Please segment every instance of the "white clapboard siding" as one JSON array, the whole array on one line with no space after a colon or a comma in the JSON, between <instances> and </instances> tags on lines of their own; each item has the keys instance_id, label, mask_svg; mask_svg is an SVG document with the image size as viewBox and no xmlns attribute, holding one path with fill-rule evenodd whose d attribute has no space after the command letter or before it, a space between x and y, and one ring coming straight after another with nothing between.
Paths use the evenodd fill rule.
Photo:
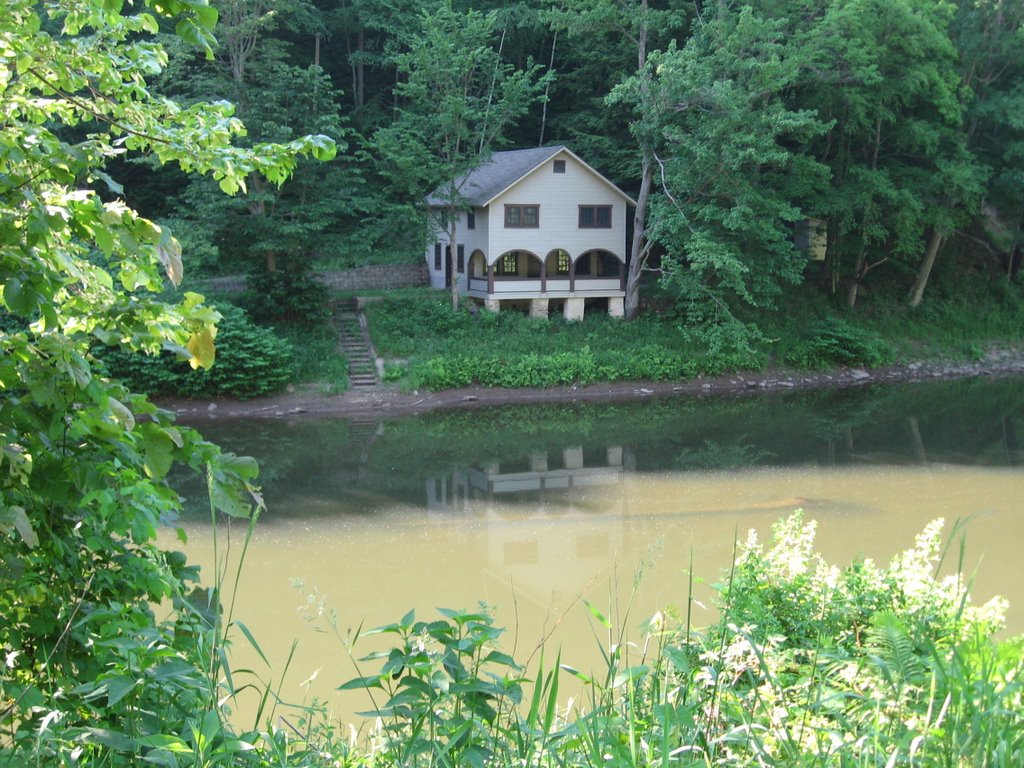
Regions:
<instances>
[{"instance_id":1,"label":"white clapboard siding","mask_svg":"<svg viewBox=\"0 0 1024 768\"><path fill-rule=\"evenodd\" d=\"M600 249L608 251L624 262L627 206L623 197L569 154L562 152L544 163L491 202L487 215L490 238L489 246L484 251L490 264L494 263L502 253L512 250L527 250L543 259L553 249L564 249L574 259L586 251ZM539 228L504 228L505 204L539 205ZM612 205L612 227L608 229L579 229L579 205ZM554 173L553 159L564 160L566 165L565 173Z\"/></svg>"}]
</instances>

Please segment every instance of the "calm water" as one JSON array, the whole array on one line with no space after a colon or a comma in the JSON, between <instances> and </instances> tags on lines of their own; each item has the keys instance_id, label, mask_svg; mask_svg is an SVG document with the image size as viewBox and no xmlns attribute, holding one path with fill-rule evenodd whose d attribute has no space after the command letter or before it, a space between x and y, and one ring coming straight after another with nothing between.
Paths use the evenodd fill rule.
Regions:
<instances>
[{"instance_id":1,"label":"calm water","mask_svg":"<svg viewBox=\"0 0 1024 768\"><path fill-rule=\"evenodd\" d=\"M712 621L710 586L730 560L734 539L753 527L765 540L774 521L799 507L819 523L818 546L834 563L865 556L884 561L907 546L930 519L968 517L968 569L976 569L975 602L1000 594L1011 599L1010 632L1024 632L1024 469L1019 433L1024 440L1024 380L1006 379L725 399L655 400L613 405L517 406L432 414L390 421L364 420L227 421L203 424L202 432L228 449L258 457L268 507L251 546L235 611L253 632L275 669L243 651L237 659L267 677L280 675L294 639L299 647L282 690L286 699L302 699L302 681L316 674L311 693L331 700L343 717L366 706L365 700L335 700L334 687L356 674L342 641L349 629L393 622L410 609L429 619L436 607L473 608L482 600L494 607L498 624L510 628L502 645L524 661L548 633L566 663L586 669L597 660L597 644L582 597L609 613L635 638L640 621L668 606L685 609L690 559L698 579L695 624ZM185 520L190 554L209 568L212 552L209 523L198 512ZM235 529L230 542L236 554L243 530ZM201 496L200 488L184 485L186 496Z\"/></svg>"}]
</instances>

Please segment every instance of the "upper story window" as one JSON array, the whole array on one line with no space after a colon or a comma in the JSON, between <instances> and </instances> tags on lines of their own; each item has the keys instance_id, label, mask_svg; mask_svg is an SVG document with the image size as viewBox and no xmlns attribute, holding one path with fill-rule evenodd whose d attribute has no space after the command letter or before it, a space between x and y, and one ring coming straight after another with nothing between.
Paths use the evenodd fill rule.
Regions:
<instances>
[{"instance_id":1,"label":"upper story window","mask_svg":"<svg viewBox=\"0 0 1024 768\"><path fill-rule=\"evenodd\" d=\"M457 271L462 274L465 270L465 247L462 243L457 246Z\"/></svg>"},{"instance_id":2,"label":"upper story window","mask_svg":"<svg viewBox=\"0 0 1024 768\"><path fill-rule=\"evenodd\" d=\"M471 230L475 229L475 211L467 211L467 229Z\"/></svg>"},{"instance_id":3,"label":"upper story window","mask_svg":"<svg viewBox=\"0 0 1024 768\"><path fill-rule=\"evenodd\" d=\"M505 227L510 228L535 228L539 227L539 205L505 205Z\"/></svg>"},{"instance_id":4,"label":"upper story window","mask_svg":"<svg viewBox=\"0 0 1024 768\"><path fill-rule=\"evenodd\" d=\"M442 249L441 243L437 242L434 245L434 271L440 271L442 267L441 263L441 259Z\"/></svg>"},{"instance_id":5,"label":"upper story window","mask_svg":"<svg viewBox=\"0 0 1024 768\"><path fill-rule=\"evenodd\" d=\"M566 171L566 160L553 160L553 173L560 173L564 174Z\"/></svg>"},{"instance_id":6,"label":"upper story window","mask_svg":"<svg viewBox=\"0 0 1024 768\"><path fill-rule=\"evenodd\" d=\"M612 228L612 206L608 205L581 205L579 208L579 228Z\"/></svg>"}]
</instances>

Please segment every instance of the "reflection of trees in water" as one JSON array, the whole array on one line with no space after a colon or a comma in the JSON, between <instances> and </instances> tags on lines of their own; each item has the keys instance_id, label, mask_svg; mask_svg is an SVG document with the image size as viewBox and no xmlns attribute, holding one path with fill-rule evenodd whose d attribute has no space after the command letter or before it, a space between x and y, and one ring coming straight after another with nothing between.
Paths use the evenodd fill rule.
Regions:
<instances>
[{"instance_id":1,"label":"reflection of trees in water","mask_svg":"<svg viewBox=\"0 0 1024 768\"><path fill-rule=\"evenodd\" d=\"M705 440L703 446L695 449L687 448L677 454L675 461L679 469L726 470L763 465L770 456L769 452L759 449L747 442L745 435L739 437L732 444L722 444L714 440Z\"/></svg>"},{"instance_id":2,"label":"reflection of trees in water","mask_svg":"<svg viewBox=\"0 0 1024 768\"><path fill-rule=\"evenodd\" d=\"M303 420L218 421L202 425L201 431L230 450L254 456L261 462L261 478L273 517L290 511L278 501L299 496L322 500L326 509L335 508L328 502L341 498L363 498L358 507L371 510L389 501L422 506L427 481L494 465L528 470L543 456L549 471L565 466L566 449L578 450L586 466L599 466L611 447L622 446L622 471L726 470L751 466L838 465L850 463L917 463L923 461L1004 466L1023 463L1017 434L1024 406L1024 378L764 394L740 397L667 398L623 403L547 404L439 412L389 421ZM203 499L205 491L201 478L189 492Z\"/></svg>"}]
</instances>

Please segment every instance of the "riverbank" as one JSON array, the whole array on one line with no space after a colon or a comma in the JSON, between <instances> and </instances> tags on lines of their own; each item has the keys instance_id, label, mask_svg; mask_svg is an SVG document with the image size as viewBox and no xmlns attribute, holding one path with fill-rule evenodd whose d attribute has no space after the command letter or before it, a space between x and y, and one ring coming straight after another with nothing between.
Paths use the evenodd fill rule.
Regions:
<instances>
[{"instance_id":1,"label":"riverbank","mask_svg":"<svg viewBox=\"0 0 1024 768\"><path fill-rule=\"evenodd\" d=\"M335 394L324 394L314 389L297 389L269 397L250 400L154 398L158 405L174 412L184 421L226 418L353 417L364 415L410 415L439 409L554 402L624 401L652 397L696 397L819 388L861 386L878 383L900 383L920 381L950 380L969 377L1024 374L1024 350L1000 348L988 351L980 360L968 362L933 361L896 364L879 368L846 368L817 372L778 368L713 377L702 377L676 382L620 382L540 389L530 388L515 389L478 386L433 392L405 392L387 384Z\"/></svg>"}]
</instances>

